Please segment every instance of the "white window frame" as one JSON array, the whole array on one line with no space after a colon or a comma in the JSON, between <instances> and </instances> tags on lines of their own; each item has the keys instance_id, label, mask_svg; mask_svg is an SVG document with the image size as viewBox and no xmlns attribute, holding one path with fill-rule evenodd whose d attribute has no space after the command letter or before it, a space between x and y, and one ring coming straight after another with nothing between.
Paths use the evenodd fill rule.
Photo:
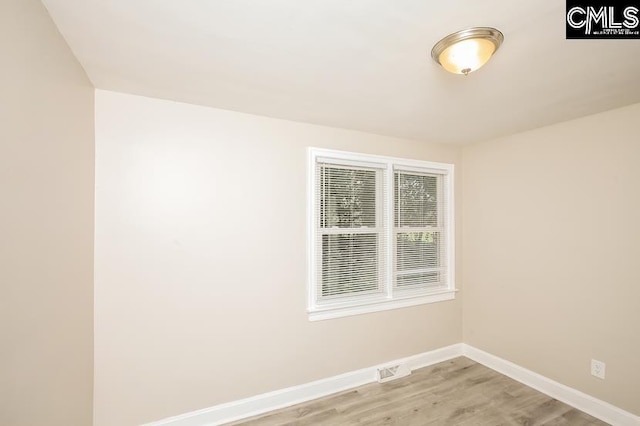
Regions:
<instances>
[{"instance_id":1,"label":"white window frame","mask_svg":"<svg viewBox=\"0 0 640 426\"><path fill-rule=\"evenodd\" d=\"M322 320L450 300L454 299L456 291L455 287L454 178L454 164L363 154L316 148L308 148L307 194L308 202L307 226L308 240L307 250L308 276L308 320ZM359 296L341 297L333 301L319 300L317 289L320 283L322 248L319 239L320 220L317 206L319 194L316 176L316 165L320 162L341 165L370 166L384 170L382 185L387 189L376 193L386 193L386 199L376 201L381 205L380 210L383 232L386 242L386 249L377 255L384 266L382 281L383 292ZM394 222L394 170L423 173L434 173L442 176L442 191L445 196L443 209L446 213L443 218L447 279L444 286L416 291L394 288L395 274L396 233L398 232Z\"/></svg>"}]
</instances>

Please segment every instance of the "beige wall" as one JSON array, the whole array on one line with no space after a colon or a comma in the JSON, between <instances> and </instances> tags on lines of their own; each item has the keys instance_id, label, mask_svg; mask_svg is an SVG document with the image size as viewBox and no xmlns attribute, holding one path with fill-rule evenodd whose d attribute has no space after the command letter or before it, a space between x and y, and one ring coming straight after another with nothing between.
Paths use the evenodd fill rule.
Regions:
<instances>
[{"instance_id":1,"label":"beige wall","mask_svg":"<svg viewBox=\"0 0 640 426\"><path fill-rule=\"evenodd\" d=\"M93 309L94 89L40 2L36 0L3 0L0 4L0 192L3 196L0 211L0 401L0 424L15 426L83 426L92 424L93 345Z\"/></svg>"},{"instance_id":2,"label":"beige wall","mask_svg":"<svg viewBox=\"0 0 640 426\"><path fill-rule=\"evenodd\" d=\"M555 380L640 415L640 266L640 137L638 131L640 108L638 104L632 106L469 147L464 149L463 215L464 297L464 341ZM606 362L606 380L602 381L589 375L591 357Z\"/></svg>"},{"instance_id":3,"label":"beige wall","mask_svg":"<svg viewBox=\"0 0 640 426\"><path fill-rule=\"evenodd\" d=\"M115 93L98 91L96 97L96 338L95 356L96 426L133 425L327 377L460 342L462 335L460 301L453 301L310 323L306 313L306 147L312 146L458 163L459 148L428 144Z\"/></svg>"}]
</instances>

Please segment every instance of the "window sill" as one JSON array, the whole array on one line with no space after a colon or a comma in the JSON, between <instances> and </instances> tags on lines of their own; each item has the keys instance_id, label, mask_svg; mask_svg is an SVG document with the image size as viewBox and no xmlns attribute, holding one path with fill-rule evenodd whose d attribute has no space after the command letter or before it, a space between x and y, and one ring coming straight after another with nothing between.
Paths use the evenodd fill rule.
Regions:
<instances>
[{"instance_id":1,"label":"window sill","mask_svg":"<svg viewBox=\"0 0 640 426\"><path fill-rule=\"evenodd\" d=\"M413 306L433 303L455 299L455 294L458 290L445 290L431 293L421 296L401 299L383 300L378 300L364 304L337 307L325 306L309 310L308 315L309 321L317 321L356 315Z\"/></svg>"}]
</instances>

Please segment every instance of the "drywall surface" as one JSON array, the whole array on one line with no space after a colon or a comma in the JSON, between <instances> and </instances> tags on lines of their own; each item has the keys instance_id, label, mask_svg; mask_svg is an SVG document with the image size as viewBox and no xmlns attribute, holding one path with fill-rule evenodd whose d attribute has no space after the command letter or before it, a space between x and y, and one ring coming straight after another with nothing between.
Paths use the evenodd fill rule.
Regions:
<instances>
[{"instance_id":1,"label":"drywall surface","mask_svg":"<svg viewBox=\"0 0 640 426\"><path fill-rule=\"evenodd\" d=\"M0 424L15 426L83 426L92 424L93 346L93 226L94 182L94 89L40 2L36 0L8 0L0 2L0 53L2 60L0 75L0 232L0 384Z\"/></svg>"},{"instance_id":2,"label":"drywall surface","mask_svg":"<svg viewBox=\"0 0 640 426\"><path fill-rule=\"evenodd\" d=\"M640 331L640 269L637 264L640 257L640 138L638 132L640 105L635 105L465 148L463 152L464 239L463 244L465 293L463 299L464 342L639 415L640 411ZM606 362L606 378L602 381L590 375L591 358Z\"/></svg>"},{"instance_id":3,"label":"drywall surface","mask_svg":"<svg viewBox=\"0 0 640 426\"><path fill-rule=\"evenodd\" d=\"M458 300L310 323L306 311L306 211L307 147L319 147L459 164L460 148L391 138L104 91L96 91L96 293L95 426L139 424L331 376L461 342L461 304Z\"/></svg>"}]
</instances>

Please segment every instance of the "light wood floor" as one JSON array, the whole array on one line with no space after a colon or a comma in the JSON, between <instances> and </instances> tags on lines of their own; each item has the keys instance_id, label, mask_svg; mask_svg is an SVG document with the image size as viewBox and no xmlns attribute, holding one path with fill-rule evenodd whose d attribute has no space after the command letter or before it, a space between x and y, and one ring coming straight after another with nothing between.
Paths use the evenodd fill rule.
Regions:
<instances>
[{"instance_id":1,"label":"light wood floor","mask_svg":"<svg viewBox=\"0 0 640 426\"><path fill-rule=\"evenodd\" d=\"M452 360L414 371L410 376L382 384L374 383L305 403L283 409L231 424L248 426L317 425L345 426L350 425L391 425L408 426L449 425L461 426L480 425L496 426L501 425L571 425L582 426L607 424L464 357Z\"/></svg>"}]
</instances>

